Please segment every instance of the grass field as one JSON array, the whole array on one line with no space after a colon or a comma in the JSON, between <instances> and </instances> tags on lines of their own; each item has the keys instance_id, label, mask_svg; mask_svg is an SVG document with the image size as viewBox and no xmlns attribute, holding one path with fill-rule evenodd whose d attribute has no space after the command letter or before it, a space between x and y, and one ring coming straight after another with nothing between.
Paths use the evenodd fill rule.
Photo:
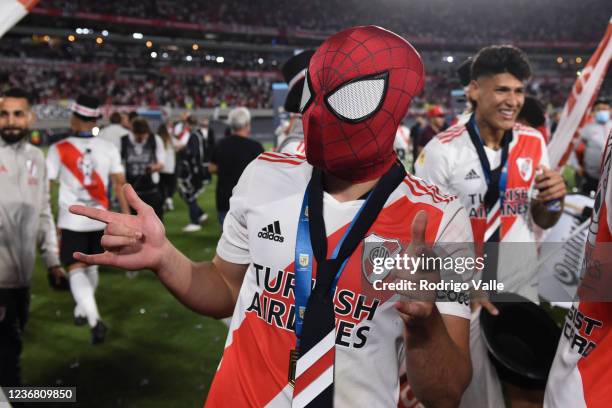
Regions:
<instances>
[{"instance_id":1,"label":"grass field","mask_svg":"<svg viewBox=\"0 0 612 408\"><path fill-rule=\"evenodd\" d=\"M39 260L34 276L30 319L25 333L22 363L24 384L40 386L77 386L77 403L69 406L96 407L202 407L222 352L227 330L222 322L202 317L185 308L168 293L151 272L141 271L129 278L124 271L101 267L97 298L101 316L109 327L106 343L94 346L90 344L90 333L88 327L76 327L73 323L73 300L70 293L53 291L47 284L46 271ZM202 231L189 234L182 233L181 229L188 221L187 208L177 195L175 201L176 210L165 214L165 223L168 236L175 245L193 259L208 260L212 258L220 232L214 206L214 186L209 186L199 200L210 217Z\"/></svg>"}]
</instances>

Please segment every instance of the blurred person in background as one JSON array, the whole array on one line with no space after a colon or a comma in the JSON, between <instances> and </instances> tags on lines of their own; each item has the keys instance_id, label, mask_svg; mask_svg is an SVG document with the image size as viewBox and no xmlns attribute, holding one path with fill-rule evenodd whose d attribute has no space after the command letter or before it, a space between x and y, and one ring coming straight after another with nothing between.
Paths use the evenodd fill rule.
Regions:
<instances>
[{"instance_id":1,"label":"blurred person in background","mask_svg":"<svg viewBox=\"0 0 612 408\"><path fill-rule=\"evenodd\" d=\"M132 133L126 135L121 138L121 158L125 169L126 181L131 184L134 189L143 201L153 207L158 217L163 220L163 207L164 199L160 182L160 171L164 170L165 156L165 152L164 141L158 136L151 133L148 123L144 118L137 118L132 121Z\"/></svg>"},{"instance_id":2,"label":"blurred person in background","mask_svg":"<svg viewBox=\"0 0 612 408\"><path fill-rule=\"evenodd\" d=\"M314 53L314 50L306 50L292 57L285 62L281 69L285 81L288 85L288 90L284 105L284 110L289 113L289 120L285 129L282 141L278 144L277 151L283 153L305 155L305 148L303 127L301 122L300 105L302 97L302 92L304 87L305 75L310 59Z\"/></svg>"},{"instance_id":3,"label":"blurred person in background","mask_svg":"<svg viewBox=\"0 0 612 408\"><path fill-rule=\"evenodd\" d=\"M445 117L445 113L443 109L440 105L431 105L427 111L427 119L428 123L419 134L416 143L417 150L416 154L417 158L418 156L427 144L434 136L443 131L448 127Z\"/></svg>"},{"instance_id":4,"label":"blurred person in background","mask_svg":"<svg viewBox=\"0 0 612 408\"><path fill-rule=\"evenodd\" d=\"M109 141L111 143L119 150L121 149L121 138L131 133L131 132L128 128L124 127L125 122L124 117L121 113L117 112L113 112L109 119L110 124L102 128L99 133L97 137L101 139Z\"/></svg>"},{"instance_id":5,"label":"blurred person in background","mask_svg":"<svg viewBox=\"0 0 612 408\"><path fill-rule=\"evenodd\" d=\"M415 117L415 122L410 129L411 140L412 144L412 155L413 163L415 163L418 156L418 148L417 144L419 135L423 130L427 122L422 114L417 114Z\"/></svg>"},{"instance_id":6,"label":"blurred person in background","mask_svg":"<svg viewBox=\"0 0 612 408\"><path fill-rule=\"evenodd\" d=\"M210 179L210 174L204 161L205 153L205 143L202 132L198 128L197 119L190 115L183 117L183 121L175 126L175 131L178 132L177 137L178 148L176 158L176 173L178 181L178 190L181 197L188 206L189 214L189 224L182 229L183 232L195 232L201 230L201 225L208 219L208 215L200 206L197 201L199 195L203 192L205 182Z\"/></svg>"},{"instance_id":7,"label":"blurred person in background","mask_svg":"<svg viewBox=\"0 0 612 408\"><path fill-rule=\"evenodd\" d=\"M91 340L94 345L104 341L107 329L100 316L95 297L95 292L99 279L97 267L84 264L73 259L73 253L85 250L98 253L103 252L100 241L103 235L104 224L96 221L76 216L68 211L69 206L75 204L86 205L101 209L109 209L108 191L110 179L123 213L129 213L129 209L121 188L125 182L124 172L119 152L110 142L93 136L92 131L100 117L98 100L92 96L80 95L71 107L72 115L70 119L72 135L52 145L49 149L47 159L48 179L59 182L58 213L57 225L61 232L60 247L60 259L67 269L69 274L70 289L76 303L74 313L75 325L88 324L91 329Z\"/></svg>"},{"instance_id":8,"label":"blurred person in background","mask_svg":"<svg viewBox=\"0 0 612 408\"><path fill-rule=\"evenodd\" d=\"M22 336L29 316L30 290L36 255L36 248L38 248L48 269L50 282L53 287L57 288L66 283L65 273L60 263L56 231L50 204L49 186L44 157L42 151L28 143L27 137L35 116L30 109L29 95L21 89L9 89L0 100L0 186L3 192L0 199L0 386L21 386L20 365L20 357L22 349Z\"/></svg>"},{"instance_id":9,"label":"blurred person in background","mask_svg":"<svg viewBox=\"0 0 612 408\"><path fill-rule=\"evenodd\" d=\"M158 126L157 134L163 142L165 155L164 156L164 166L160 173L160 183L162 191L164 210L169 211L175 210L174 209L173 197L176 190L177 181L175 172L176 156L175 138L170 134L167 124L163 123Z\"/></svg>"},{"instance_id":10,"label":"blurred person in background","mask_svg":"<svg viewBox=\"0 0 612 408\"><path fill-rule=\"evenodd\" d=\"M546 113L545 108L541 101L534 96L526 95L523 106L517 118L517 122L535 128L541 133L544 138L545 142L549 142L549 132L546 123Z\"/></svg>"},{"instance_id":11,"label":"blurred person in background","mask_svg":"<svg viewBox=\"0 0 612 408\"><path fill-rule=\"evenodd\" d=\"M121 137L131 134L131 125L127 114L123 114L115 110L111 115L109 119L110 124L102 128L96 136L101 139L106 140L114 145L119 152L121 149ZM108 191L111 208L119 211L119 205L116 197L113 197L113 194L112 181L107 190ZM129 124L129 128L125 125Z\"/></svg>"},{"instance_id":12,"label":"blurred person in background","mask_svg":"<svg viewBox=\"0 0 612 408\"><path fill-rule=\"evenodd\" d=\"M211 174L208 168L213 154L216 143L215 134L214 130L210 126L210 119L207 117L205 117L200 121L200 125L196 131L201 135L202 146L203 152L203 162L205 169L205 175L204 177L206 185L211 181Z\"/></svg>"},{"instance_id":13,"label":"blurred person in background","mask_svg":"<svg viewBox=\"0 0 612 408\"><path fill-rule=\"evenodd\" d=\"M222 229L224 220L226 215L229 210L229 202L232 195L232 191L248 164L264 151L262 145L258 142L249 138L251 131L251 116L249 110L243 107L239 107L231 110L228 115L228 124L231 133L217 144L212 156L210 166L211 173L219 175L216 188L216 206L218 214L218 220Z\"/></svg>"},{"instance_id":14,"label":"blurred person in background","mask_svg":"<svg viewBox=\"0 0 612 408\"><path fill-rule=\"evenodd\" d=\"M132 124L135 119L138 118L138 114L137 111L130 111L126 116L125 122L123 126L130 130L132 130Z\"/></svg>"},{"instance_id":15,"label":"blurred person in background","mask_svg":"<svg viewBox=\"0 0 612 408\"><path fill-rule=\"evenodd\" d=\"M582 128L580 132L580 139L584 146L583 161L582 165L584 178L582 189L583 193L588 195L595 191L599 182L601 162L608 136L612 128L612 121L610 117L610 105L607 99L598 99L593 106L592 113L593 121Z\"/></svg>"},{"instance_id":16,"label":"blurred person in background","mask_svg":"<svg viewBox=\"0 0 612 408\"><path fill-rule=\"evenodd\" d=\"M412 169L412 146L410 130L402 121L398 127L395 138L393 147L397 155L399 160L405 165L406 169Z\"/></svg>"}]
</instances>

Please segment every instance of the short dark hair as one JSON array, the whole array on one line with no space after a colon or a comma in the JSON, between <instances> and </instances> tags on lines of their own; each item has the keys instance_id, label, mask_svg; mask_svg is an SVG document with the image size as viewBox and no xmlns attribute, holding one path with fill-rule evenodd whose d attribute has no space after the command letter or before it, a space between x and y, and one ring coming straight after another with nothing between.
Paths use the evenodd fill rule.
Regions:
<instances>
[{"instance_id":1,"label":"short dark hair","mask_svg":"<svg viewBox=\"0 0 612 408\"><path fill-rule=\"evenodd\" d=\"M534 96L526 95L524 103L522 108L519 113L518 118L523 120L530 126L536 128L544 125L546 121L545 113L546 109L543 103Z\"/></svg>"},{"instance_id":2,"label":"short dark hair","mask_svg":"<svg viewBox=\"0 0 612 408\"><path fill-rule=\"evenodd\" d=\"M593 103L593 107L594 106L602 104L608 105L610 104L608 99L603 98L599 98Z\"/></svg>"},{"instance_id":3,"label":"short dark hair","mask_svg":"<svg viewBox=\"0 0 612 408\"><path fill-rule=\"evenodd\" d=\"M526 54L518 48L511 45L495 45L482 48L475 57L471 66L471 78L474 80L484 76L489 76L498 74L509 73L521 81L528 80L531 76L531 68Z\"/></svg>"},{"instance_id":4,"label":"short dark hair","mask_svg":"<svg viewBox=\"0 0 612 408\"><path fill-rule=\"evenodd\" d=\"M138 113L136 111L132 111L128 113L128 117L130 123L131 122L138 117Z\"/></svg>"},{"instance_id":5,"label":"short dark hair","mask_svg":"<svg viewBox=\"0 0 612 408\"><path fill-rule=\"evenodd\" d=\"M116 111L111 114L109 119L110 123L115 124L120 124L122 120L121 114L118 112Z\"/></svg>"},{"instance_id":6,"label":"short dark hair","mask_svg":"<svg viewBox=\"0 0 612 408\"><path fill-rule=\"evenodd\" d=\"M138 134L151 134L150 129L148 123L145 119L141 118L136 118L132 123L132 129L133 133Z\"/></svg>"},{"instance_id":7,"label":"short dark hair","mask_svg":"<svg viewBox=\"0 0 612 408\"><path fill-rule=\"evenodd\" d=\"M5 98L9 98L26 99L28 103L28 104L32 104L32 99L30 93L20 88L11 88L5 92L3 96Z\"/></svg>"}]
</instances>

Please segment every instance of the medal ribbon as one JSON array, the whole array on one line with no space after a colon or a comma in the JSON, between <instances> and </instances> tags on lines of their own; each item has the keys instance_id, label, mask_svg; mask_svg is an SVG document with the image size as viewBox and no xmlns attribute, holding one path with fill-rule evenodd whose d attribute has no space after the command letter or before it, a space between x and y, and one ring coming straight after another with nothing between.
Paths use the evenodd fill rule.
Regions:
<instances>
[{"instance_id":1,"label":"medal ribbon","mask_svg":"<svg viewBox=\"0 0 612 408\"><path fill-rule=\"evenodd\" d=\"M295 379L292 407L333 407L333 380L335 349L335 315L333 305L333 298L338 281L348 260L374 222L390 195L406 176L405 168L397 162L382 177L367 197L334 249L331 258L327 259L327 238L323 216L323 191L322 172L315 168L305 192L300 214L296 239L295 262L295 300L296 320L295 327L298 349L291 352L290 363L290 382ZM317 262L316 284L312 290L312 269L313 255Z\"/></svg>"}]
</instances>

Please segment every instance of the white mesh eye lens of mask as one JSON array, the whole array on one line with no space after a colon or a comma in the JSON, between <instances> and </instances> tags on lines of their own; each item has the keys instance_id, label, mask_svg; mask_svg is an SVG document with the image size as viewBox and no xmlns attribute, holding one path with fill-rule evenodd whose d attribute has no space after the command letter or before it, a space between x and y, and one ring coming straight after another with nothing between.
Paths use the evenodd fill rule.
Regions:
<instances>
[{"instance_id":1,"label":"white mesh eye lens of mask","mask_svg":"<svg viewBox=\"0 0 612 408\"><path fill-rule=\"evenodd\" d=\"M308 72L306 72L305 77L302 93L299 111L303 113L311 98L311 94L308 82Z\"/></svg>"},{"instance_id":2,"label":"white mesh eye lens of mask","mask_svg":"<svg viewBox=\"0 0 612 408\"><path fill-rule=\"evenodd\" d=\"M327 102L330 108L339 116L350 121L359 121L368 117L377 110L384 98L386 83L386 77L379 77L354 81L342 86L327 98Z\"/></svg>"}]
</instances>

